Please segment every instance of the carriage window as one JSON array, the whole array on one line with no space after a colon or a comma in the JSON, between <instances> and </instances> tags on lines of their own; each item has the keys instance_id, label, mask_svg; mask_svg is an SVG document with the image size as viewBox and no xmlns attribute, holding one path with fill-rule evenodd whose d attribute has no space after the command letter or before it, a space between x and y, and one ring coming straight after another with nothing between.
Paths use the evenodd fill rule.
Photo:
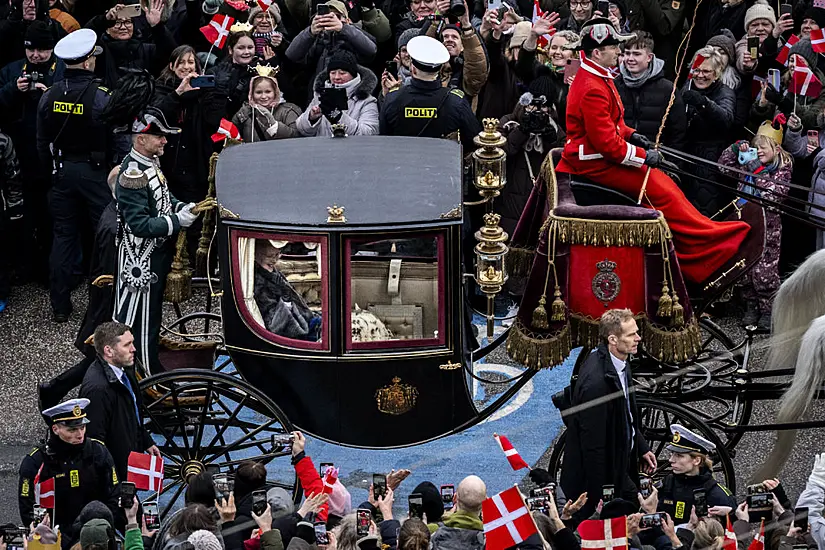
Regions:
<instances>
[{"instance_id":1,"label":"carriage window","mask_svg":"<svg viewBox=\"0 0 825 550\"><path fill-rule=\"evenodd\" d=\"M263 329L264 335L278 343L294 347L321 348L325 339L325 291L323 261L327 243L319 238L257 234L238 238L239 273L246 312L258 329Z\"/></svg>"},{"instance_id":2,"label":"carriage window","mask_svg":"<svg viewBox=\"0 0 825 550\"><path fill-rule=\"evenodd\" d=\"M443 261L444 249L443 236L433 233L427 234L389 238L385 235L368 238L351 239L346 243L347 270L349 281L347 318L351 333L346 349L366 349L436 345L444 344Z\"/></svg>"}]
</instances>

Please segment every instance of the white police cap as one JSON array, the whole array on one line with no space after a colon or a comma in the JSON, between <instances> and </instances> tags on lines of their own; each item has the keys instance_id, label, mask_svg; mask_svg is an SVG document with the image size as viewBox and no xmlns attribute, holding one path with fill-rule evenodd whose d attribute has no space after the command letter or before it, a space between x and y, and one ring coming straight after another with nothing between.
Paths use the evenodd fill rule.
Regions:
<instances>
[{"instance_id":1,"label":"white police cap","mask_svg":"<svg viewBox=\"0 0 825 550\"><path fill-rule=\"evenodd\" d=\"M50 419L53 424L59 422L69 427L75 427L90 423L86 417L85 409L89 404L91 400L84 398L74 398L66 401L42 411L42 415Z\"/></svg>"},{"instance_id":2,"label":"white police cap","mask_svg":"<svg viewBox=\"0 0 825 550\"><path fill-rule=\"evenodd\" d=\"M707 455L713 452L716 447L714 443L679 424L674 424L669 427L672 435L671 441L666 448L672 452L681 453L699 453Z\"/></svg>"},{"instance_id":3,"label":"white police cap","mask_svg":"<svg viewBox=\"0 0 825 550\"><path fill-rule=\"evenodd\" d=\"M57 42L54 49L54 54L60 59L70 64L72 61L79 63L91 56L99 56L103 51L101 47L96 45L97 39L97 35L92 29L83 29L79 29L69 34Z\"/></svg>"},{"instance_id":4,"label":"white police cap","mask_svg":"<svg viewBox=\"0 0 825 550\"><path fill-rule=\"evenodd\" d=\"M407 51L411 58L413 63L421 70L429 72L433 72L437 70L445 63L449 61L450 56L448 51L442 43L432 37L426 36L416 36L410 40L407 46Z\"/></svg>"}]
</instances>

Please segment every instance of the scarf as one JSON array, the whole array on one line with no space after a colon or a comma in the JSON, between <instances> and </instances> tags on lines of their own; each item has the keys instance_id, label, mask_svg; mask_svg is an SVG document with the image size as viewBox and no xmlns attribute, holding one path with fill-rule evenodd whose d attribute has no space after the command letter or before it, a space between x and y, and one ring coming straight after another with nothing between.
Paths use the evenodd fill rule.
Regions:
<instances>
[{"instance_id":1,"label":"scarf","mask_svg":"<svg viewBox=\"0 0 825 550\"><path fill-rule=\"evenodd\" d=\"M639 88L642 86L653 76L660 73L663 69L664 65L664 61L654 56L648 67L643 73L634 76L629 72L624 64L620 64L620 72L624 83L630 88Z\"/></svg>"},{"instance_id":2,"label":"scarf","mask_svg":"<svg viewBox=\"0 0 825 550\"><path fill-rule=\"evenodd\" d=\"M753 171L753 175L744 177L744 182L741 191L742 191L755 197L762 197L762 190L755 187L756 181L755 175L762 173L762 176L776 172L779 166L779 156L777 155L771 163L767 165L763 165L757 160L747 165L748 169ZM755 165L755 168L750 168Z\"/></svg>"}]
</instances>

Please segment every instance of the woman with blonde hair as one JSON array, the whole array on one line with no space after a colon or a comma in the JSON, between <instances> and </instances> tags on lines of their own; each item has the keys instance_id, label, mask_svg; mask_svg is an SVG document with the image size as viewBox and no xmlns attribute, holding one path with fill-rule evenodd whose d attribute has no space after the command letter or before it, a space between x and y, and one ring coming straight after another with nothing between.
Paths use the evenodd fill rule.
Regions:
<instances>
[{"instance_id":1,"label":"woman with blonde hair","mask_svg":"<svg viewBox=\"0 0 825 550\"><path fill-rule=\"evenodd\" d=\"M248 99L234 116L232 121L238 129L244 142L249 143L297 136L296 122L301 113L300 108L294 104L286 102L280 90L278 82L275 77L275 69L268 66L263 65L256 68L256 74L250 81Z\"/></svg>"}]
</instances>

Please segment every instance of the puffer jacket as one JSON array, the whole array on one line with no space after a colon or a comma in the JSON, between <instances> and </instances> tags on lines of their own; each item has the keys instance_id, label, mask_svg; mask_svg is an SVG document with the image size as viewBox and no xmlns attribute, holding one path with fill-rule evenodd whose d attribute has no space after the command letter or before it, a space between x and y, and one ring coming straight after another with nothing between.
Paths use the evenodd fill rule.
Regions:
<instances>
[{"instance_id":1,"label":"puffer jacket","mask_svg":"<svg viewBox=\"0 0 825 550\"><path fill-rule=\"evenodd\" d=\"M359 65L358 70L359 74L356 78L344 85L348 95L348 109L343 113L339 123L345 125L347 135L375 135L379 133L379 119L377 99L370 94L377 87L378 80L374 73L365 67ZM328 83L327 75L322 73L316 77L314 96L308 107L297 119L296 126L299 134L303 136L332 136L332 125L323 115L313 123L309 121L309 114L312 108L320 103L320 93Z\"/></svg>"},{"instance_id":2,"label":"puffer jacket","mask_svg":"<svg viewBox=\"0 0 825 550\"><path fill-rule=\"evenodd\" d=\"M687 113L688 126L685 138L686 144L686 152L716 162L724 149L731 142L730 135L735 112L736 98L734 92L720 81L716 81L704 90L693 88L708 99L707 105L698 109L694 106L688 106ZM713 216L732 199L732 194L726 193L719 186L692 178L683 178L682 188L688 198L698 210L707 216ZM695 175L705 179L716 180L715 171L711 168L697 165L694 171ZM683 86L682 93L688 88Z\"/></svg>"},{"instance_id":3,"label":"puffer jacket","mask_svg":"<svg viewBox=\"0 0 825 550\"><path fill-rule=\"evenodd\" d=\"M439 524L439 528L432 534L429 547L433 550L483 550L485 546L485 538L483 530L483 522L477 517L458 511L445 518L444 522Z\"/></svg>"},{"instance_id":4,"label":"puffer jacket","mask_svg":"<svg viewBox=\"0 0 825 550\"><path fill-rule=\"evenodd\" d=\"M657 57L653 58L649 77L645 81L634 82L624 79L628 76L622 65L622 75L614 81L624 106L624 120L627 125L654 142L656 138L671 95L673 82L664 77L664 62ZM683 149L687 125L686 110L681 98L681 93L677 90L674 103L665 125L661 143L677 149Z\"/></svg>"}]
</instances>

